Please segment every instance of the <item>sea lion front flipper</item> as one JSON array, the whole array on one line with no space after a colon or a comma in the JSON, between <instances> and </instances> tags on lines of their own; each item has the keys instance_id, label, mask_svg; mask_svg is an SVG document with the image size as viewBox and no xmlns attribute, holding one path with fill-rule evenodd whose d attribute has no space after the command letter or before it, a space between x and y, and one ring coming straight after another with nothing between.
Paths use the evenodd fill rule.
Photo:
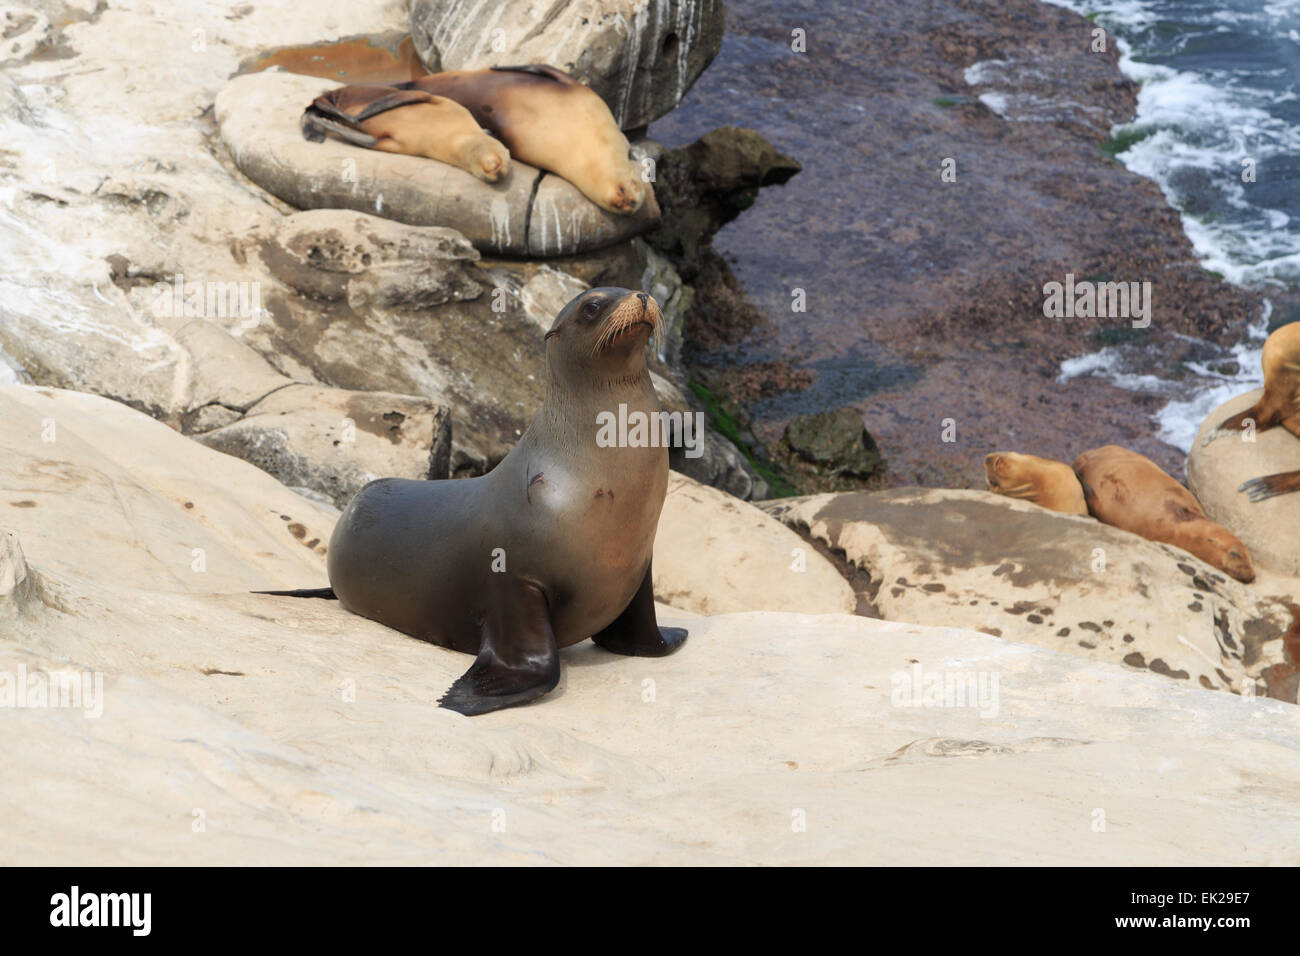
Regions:
<instances>
[{"instance_id":1,"label":"sea lion front flipper","mask_svg":"<svg viewBox=\"0 0 1300 956\"><path fill-rule=\"evenodd\" d=\"M503 580L493 589L492 604L485 618L479 654L467 672L455 681L439 702L440 706L471 716L522 704L541 696L557 686L560 673L558 650L551 625L548 602L542 588L534 582L502 576Z\"/></svg>"},{"instance_id":2,"label":"sea lion front flipper","mask_svg":"<svg viewBox=\"0 0 1300 956\"><path fill-rule=\"evenodd\" d=\"M552 80L567 85L577 84L581 85L579 81L572 75L555 67L544 64L526 64L524 65L500 66L491 66L491 70L501 72L515 72L528 74Z\"/></svg>"},{"instance_id":3,"label":"sea lion front flipper","mask_svg":"<svg viewBox=\"0 0 1300 956\"><path fill-rule=\"evenodd\" d=\"M610 624L592 638L594 643L609 651L623 655L656 657L669 655L682 647L689 633L685 628L658 627L655 609L651 568L647 567L644 578L637 592L625 610Z\"/></svg>"},{"instance_id":4,"label":"sea lion front flipper","mask_svg":"<svg viewBox=\"0 0 1300 956\"><path fill-rule=\"evenodd\" d=\"M1242 483L1237 490L1246 492L1250 501L1256 503L1280 495L1300 491L1300 471L1292 471L1254 478Z\"/></svg>"}]
</instances>

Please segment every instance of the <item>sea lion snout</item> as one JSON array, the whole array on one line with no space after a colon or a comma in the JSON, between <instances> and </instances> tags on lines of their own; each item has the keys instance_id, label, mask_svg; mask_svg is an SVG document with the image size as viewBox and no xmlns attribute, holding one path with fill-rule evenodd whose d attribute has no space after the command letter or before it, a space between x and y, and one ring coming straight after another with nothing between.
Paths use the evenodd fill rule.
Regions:
<instances>
[{"instance_id":1,"label":"sea lion snout","mask_svg":"<svg viewBox=\"0 0 1300 956\"><path fill-rule=\"evenodd\" d=\"M496 183L508 175L510 167L510 155L503 143L483 132L473 152L470 169L477 177L488 183Z\"/></svg>"},{"instance_id":2,"label":"sea lion snout","mask_svg":"<svg viewBox=\"0 0 1300 956\"><path fill-rule=\"evenodd\" d=\"M626 181L615 185L606 201L606 206L610 211L622 214L632 214L639 210L645 201L645 191L644 186L635 176Z\"/></svg>"}]
</instances>

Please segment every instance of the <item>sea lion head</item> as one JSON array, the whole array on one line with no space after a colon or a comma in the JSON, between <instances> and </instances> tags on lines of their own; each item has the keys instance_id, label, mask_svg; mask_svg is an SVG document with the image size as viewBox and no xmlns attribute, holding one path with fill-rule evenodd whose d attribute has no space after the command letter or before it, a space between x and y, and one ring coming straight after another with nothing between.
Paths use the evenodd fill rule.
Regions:
<instances>
[{"instance_id":1,"label":"sea lion head","mask_svg":"<svg viewBox=\"0 0 1300 956\"><path fill-rule=\"evenodd\" d=\"M984 463L988 490L1000 494L1012 497L1024 497L1033 490L1029 466L1036 461L1033 457L1014 452L995 452L986 455Z\"/></svg>"},{"instance_id":2,"label":"sea lion head","mask_svg":"<svg viewBox=\"0 0 1300 956\"><path fill-rule=\"evenodd\" d=\"M592 198L603 208L618 215L631 215L638 211L644 203L646 196L646 184L641 173L641 166L624 138L622 143L615 148L616 155L610 163L608 175L600 178L607 180Z\"/></svg>"},{"instance_id":3,"label":"sea lion head","mask_svg":"<svg viewBox=\"0 0 1300 956\"><path fill-rule=\"evenodd\" d=\"M1255 574L1250 556L1244 544L1229 530L1212 522L1205 522L1209 527L1205 532L1202 553L1198 555L1211 564L1225 571L1237 580L1247 583L1254 581Z\"/></svg>"},{"instance_id":4,"label":"sea lion head","mask_svg":"<svg viewBox=\"0 0 1300 956\"><path fill-rule=\"evenodd\" d=\"M509 173L511 156L507 148L503 143L481 129L477 134L467 137L462 153L463 167L479 179L489 183L497 183Z\"/></svg>"},{"instance_id":5,"label":"sea lion head","mask_svg":"<svg viewBox=\"0 0 1300 956\"><path fill-rule=\"evenodd\" d=\"M569 382L578 381L581 376L609 379L640 375L645 369L644 347L652 334L662 332L663 318L657 301L646 293L611 287L596 287L575 296L561 311L546 336L548 367Z\"/></svg>"}]
</instances>

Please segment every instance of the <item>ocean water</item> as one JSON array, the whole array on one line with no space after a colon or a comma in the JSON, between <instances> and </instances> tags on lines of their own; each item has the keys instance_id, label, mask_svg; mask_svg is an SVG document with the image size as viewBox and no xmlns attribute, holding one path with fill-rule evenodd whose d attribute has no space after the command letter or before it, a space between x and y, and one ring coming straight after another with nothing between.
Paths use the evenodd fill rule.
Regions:
<instances>
[{"instance_id":1,"label":"ocean water","mask_svg":"<svg viewBox=\"0 0 1300 956\"><path fill-rule=\"evenodd\" d=\"M1275 291L1300 287L1300 0L1116 0L1047 0L1093 18L1120 39L1121 70L1141 83L1136 120L1112 132L1118 138L1134 138L1118 158L1129 168L1154 180L1181 215L1184 228L1202 265L1232 282ZM1133 370L1142 364L1130 350L1113 348L1063 364L1062 378L1098 373L1122 386L1170 397L1156 419L1162 439L1187 451L1202 420L1220 401L1260 384L1259 352L1270 324L1300 317L1275 313L1270 299L1245 338L1223 358L1235 361L1240 370L1229 374L1214 370L1225 362L1190 364L1191 378L1174 384ZM1242 176L1253 169L1253 183Z\"/></svg>"}]
</instances>

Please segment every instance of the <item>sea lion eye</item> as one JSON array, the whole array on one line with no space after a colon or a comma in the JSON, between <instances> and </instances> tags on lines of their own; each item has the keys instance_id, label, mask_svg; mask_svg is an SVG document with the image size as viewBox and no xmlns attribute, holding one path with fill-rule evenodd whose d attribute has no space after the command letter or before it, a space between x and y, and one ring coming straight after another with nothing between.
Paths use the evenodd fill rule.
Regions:
<instances>
[{"instance_id":1,"label":"sea lion eye","mask_svg":"<svg viewBox=\"0 0 1300 956\"><path fill-rule=\"evenodd\" d=\"M600 313L602 306L601 300L597 298L592 298L584 303L581 310L581 316L584 320L589 321L594 320Z\"/></svg>"}]
</instances>

